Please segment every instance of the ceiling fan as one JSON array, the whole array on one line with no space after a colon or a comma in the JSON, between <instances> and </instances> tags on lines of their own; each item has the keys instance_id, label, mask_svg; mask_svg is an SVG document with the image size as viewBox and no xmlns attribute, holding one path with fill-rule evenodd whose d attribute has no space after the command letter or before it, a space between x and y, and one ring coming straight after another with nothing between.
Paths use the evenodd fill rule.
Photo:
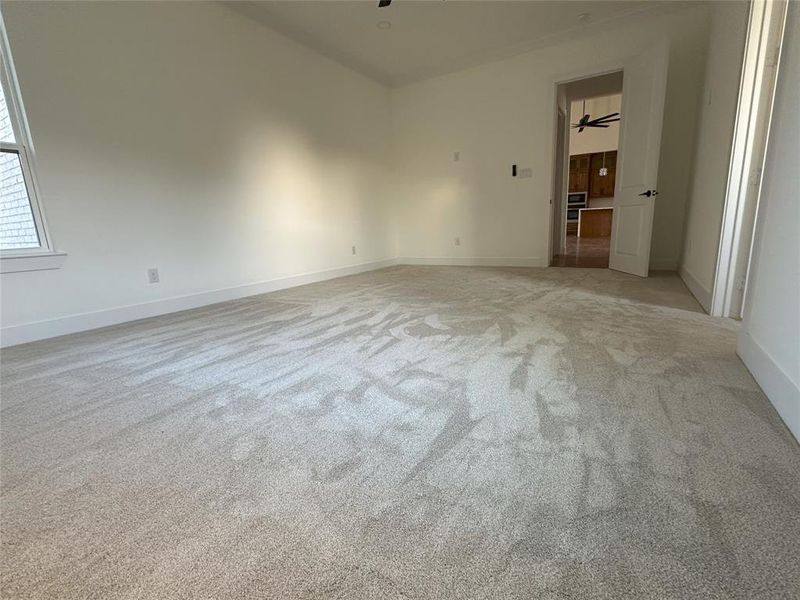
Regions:
<instances>
[{"instance_id":1,"label":"ceiling fan","mask_svg":"<svg viewBox=\"0 0 800 600\"><path fill-rule=\"evenodd\" d=\"M589 114L586 113L586 109L585 100L583 102L583 110L584 114L578 123L573 123L571 128L577 128L579 133L588 127L608 128L610 123L620 121L619 112L612 113L595 119L591 119Z\"/></svg>"},{"instance_id":2,"label":"ceiling fan","mask_svg":"<svg viewBox=\"0 0 800 600\"><path fill-rule=\"evenodd\" d=\"M392 0L379 0L378 5L379 8L388 7L392 2ZM441 1L445 1L447 0L443 0Z\"/></svg>"}]
</instances>

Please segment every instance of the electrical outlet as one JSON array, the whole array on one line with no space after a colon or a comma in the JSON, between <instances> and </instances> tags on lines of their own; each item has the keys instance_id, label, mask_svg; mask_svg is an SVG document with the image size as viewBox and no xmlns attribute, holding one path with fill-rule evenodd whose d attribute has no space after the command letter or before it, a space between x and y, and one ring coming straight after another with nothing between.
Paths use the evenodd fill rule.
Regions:
<instances>
[{"instance_id":1,"label":"electrical outlet","mask_svg":"<svg viewBox=\"0 0 800 600\"><path fill-rule=\"evenodd\" d=\"M461 152L457 151L453 153L453 161L455 162L459 162L460 160L460 153Z\"/></svg>"},{"instance_id":2,"label":"electrical outlet","mask_svg":"<svg viewBox=\"0 0 800 600\"><path fill-rule=\"evenodd\" d=\"M155 284L160 282L159 272L157 268L151 268L147 270L148 283Z\"/></svg>"},{"instance_id":3,"label":"electrical outlet","mask_svg":"<svg viewBox=\"0 0 800 600\"><path fill-rule=\"evenodd\" d=\"M743 291L745 286L745 282L744 278L741 277L736 280L736 290L739 291Z\"/></svg>"},{"instance_id":4,"label":"electrical outlet","mask_svg":"<svg viewBox=\"0 0 800 600\"><path fill-rule=\"evenodd\" d=\"M356 246L354 246L356 245L352 246L352 255L356 255Z\"/></svg>"},{"instance_id":5,"label":"electrical outlet","mask_svg":"<svg viewBox=\"0 0 800 600\"><path fill-rule=\"evenodd\" d=\"M522 178L532 178L532 168L521 168L519 172L519 177Z\"/></svg>"},{"instance_id":6,"label":"electrical outlet","mask_svg":"<svg viewBox=\"0 0 800 600\"><path fill-rule=\"evenodd\" d=\"M455 241L455 246L460 246L461 244L460 237L455 237L454 243Z\"/></svg>"}]
</instances>

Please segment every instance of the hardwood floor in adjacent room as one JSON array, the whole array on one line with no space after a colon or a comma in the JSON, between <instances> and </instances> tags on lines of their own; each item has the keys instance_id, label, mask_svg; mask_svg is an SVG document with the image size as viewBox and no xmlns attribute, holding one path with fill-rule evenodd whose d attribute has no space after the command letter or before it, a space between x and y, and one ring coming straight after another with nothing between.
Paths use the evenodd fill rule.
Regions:
<instances>
[{"instance_id":1,"label":"hardwood floor in adjacent room","mask_svg":"<svg viewBox=\"0 0 800 600\"><path fill-rule=\"evenodd\" d=\"M566 248L564 254L554 256L552 266L567 267L598 268L608 268L609 262L610 237L578 237L574 235L568 235L566 239Z\"/></svg>"}]
</instances>

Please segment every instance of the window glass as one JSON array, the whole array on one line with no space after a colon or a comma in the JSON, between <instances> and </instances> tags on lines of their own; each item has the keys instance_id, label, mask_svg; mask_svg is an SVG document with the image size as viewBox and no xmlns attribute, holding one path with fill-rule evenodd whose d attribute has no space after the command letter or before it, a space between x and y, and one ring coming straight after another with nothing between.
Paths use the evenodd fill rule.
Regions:
<instances>
[{"instance_id":1,"label":"window glass","mask_svg":"<svg viewBox=\"0 0 800 600\"><path fill-rule=\"evenodd\" d=\"M0 142L15 143L16 142L6 99L1 85L0 87Z\"/></svg>"},{"instance_id":2,"label":"window glass","mask_svg":"<svg viewBox=\"0 0 800 600\"><path fill-rule=\"evenodd\" d=\"M41 247L40 241L32 211L19 153L15 151L3 150L0 154L0 250L28 249Z\"/></svg>"}]
</instances>

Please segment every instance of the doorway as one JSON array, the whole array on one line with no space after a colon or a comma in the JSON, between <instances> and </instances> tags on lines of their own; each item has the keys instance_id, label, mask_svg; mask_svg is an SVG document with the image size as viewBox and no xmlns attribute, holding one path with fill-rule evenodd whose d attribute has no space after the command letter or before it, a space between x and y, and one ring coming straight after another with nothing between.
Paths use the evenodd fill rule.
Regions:
<instances>
[{"instance_id":1,"label":"doorway","mask_svg":"<svg viewBox=\"0 0 800 600\"><path fill-rule=\"evenodd\" d=\"M611 211L611 234L608 243L608 268L643 277L648 277L655 202L658 195L657 181L669 55L669 42L664 38L654 40L638 54L626 58L614 69L598 74L597 70L577 77L554 79L553 132L557 129L557 106L565 109L573 99L592 98L618 94L622 82L619 114L618 145L612 203ZM578 223L575 237L576 257L578 242L584 247L581 223L589 208L589 194L587 190L584 207L582 198L557 197L553 203L553 221L567 219L570 201L578 211ZM569 128L580 130L593 122L597 129L610 129L610 119L597 118L584 117ZM601 153L600 164L595 163L599 178L601 170L607 175L609 155ZM558 160L569 160L566 156L556 157L556 144L554 144L552 178L556 178L556 165ZM600 93L597 87L614 84L612 88ZM566 255L566 234L561 255ZM568 190L568 181L564 182L562 174L562 182ZM592 168L591 155L587 168ZM554 230L552 222L549 230Z\"/></svg>"},{"instance_id":2,"label":"doorway","mask_svg":"<svg viewBox=\"0 0 800 600\"><path fill-rule=\"evenodd\" d=\"M563 267L608 268L613 220L623 83L623 71L582 79L558 85L557 93L559 98L556 145L555 179L557 183L553 230L558 233L553 238L557 243L553 253L552 265Z\"/></svg>"}]
</instances>

